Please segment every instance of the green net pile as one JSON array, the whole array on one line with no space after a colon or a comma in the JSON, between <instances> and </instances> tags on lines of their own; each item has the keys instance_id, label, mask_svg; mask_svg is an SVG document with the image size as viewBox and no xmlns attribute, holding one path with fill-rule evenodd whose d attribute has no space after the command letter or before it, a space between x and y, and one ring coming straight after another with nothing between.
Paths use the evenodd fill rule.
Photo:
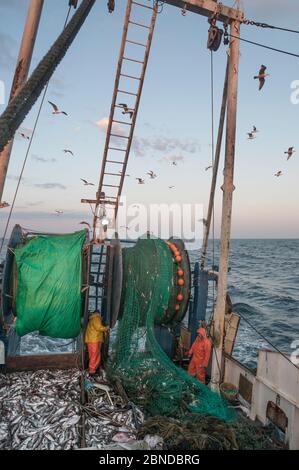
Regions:
<instances>
[{"instance_id":1,"label":"green net pile","mask_svg":"<svg viewBox=\"0 0 299 470\"><path fill-rule=\"evenodd\" d=\"M163 415L168 416L179 416L189 412L211 415L225 421L233 420L233 416L225 401L218 395L173 363L163 351L155 338L154 329L155 323L163 323L163 315L167 308L173 291L174 265L171 253L166 243L161 240L146 240L140 239L133 248L123 250L124 283L123 287L122 316L119 322L117 336L108 373L109 379L120 379L130 399L139 405L151 416Z\"/></svg>"}]
</instances>

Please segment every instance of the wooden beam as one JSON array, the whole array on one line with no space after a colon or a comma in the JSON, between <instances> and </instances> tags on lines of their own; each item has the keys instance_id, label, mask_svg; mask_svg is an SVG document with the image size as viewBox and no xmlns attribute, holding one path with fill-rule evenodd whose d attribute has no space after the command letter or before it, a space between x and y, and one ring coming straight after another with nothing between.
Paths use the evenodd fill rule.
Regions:
<instances>
[{"instance_id":1,"label":"wooden beam","mask_svg":"<svg viewBox=\"0 0 299 470\"><path fill-rule=\"evenodd\" d=\"M82 361L82 357L81 353L67 353L63 354L54 354L30 356L11 356L7 357L6 363L8 372L15 372L35 370L46 369L68 369L72 368L83 367Z\"/></svg>"},{"instance_id":2,"label":"wooden beam","mask_svg":"<svg viewBox=\"0 0 299 470\"><path fill-rule=\"evenodd\" d=\"M234 186L234 169L235 151L236 129L237 103L238 82L239 60L239 47L240 23L234 20L231 24L231 33L235 38L231 40L230 48L229 61L228 90L226 143L225 162L223 192L222 217L221 228L220 257L217 297L214 315L214 351L212 367L212 377L211 381L213 390L219 390L219 386L221 382L222 376L221 366L222 366L223 341L225 317L226 300L228 277L228 271L230 240L232 212L232 205Z\"/></svg>"},{"instance_id":3,"label":"wooden beam","mask_svg":"<svg viewBox=\"0 0 299 470\"><path fill-rule=\"evenodd\" d=\"M219 20L224 22L231 21L243 21L244 17L244 13L240 10L239 10L225 6L213 0L166 0L166 3L178 7L182 9L185 7L188 11L199 14L206 17L210 17L214 14L219 12Z\"/></svg>"}]
</instances>

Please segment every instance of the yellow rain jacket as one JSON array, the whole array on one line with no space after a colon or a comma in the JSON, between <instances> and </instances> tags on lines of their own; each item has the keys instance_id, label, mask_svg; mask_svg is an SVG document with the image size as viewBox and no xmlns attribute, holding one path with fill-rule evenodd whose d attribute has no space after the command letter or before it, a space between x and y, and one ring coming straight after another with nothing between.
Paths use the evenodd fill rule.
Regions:
<instances>
[{"instance_id":1,"label":"yellow rain jacket","mask_svg":"<svg viewBox=\"0 0 299 470\"><path fill-rule=\"evenodd\" d=\"M108 329L109 328L103 325L101 316L97 313L94 313L90 315L85 335L85 343L88 343L103 342L104 338L104 334Z\"/></svg>"}]
</instances>

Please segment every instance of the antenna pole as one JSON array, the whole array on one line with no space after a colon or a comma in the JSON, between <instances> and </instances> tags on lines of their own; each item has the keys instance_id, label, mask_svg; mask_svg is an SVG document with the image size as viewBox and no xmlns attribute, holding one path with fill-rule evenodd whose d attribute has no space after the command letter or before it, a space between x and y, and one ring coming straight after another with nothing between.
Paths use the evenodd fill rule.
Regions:
<instances>
[{"instance_id":1,"label":"antenna pole","mask_svg":"<svg viewBox=\"0 0 299 470\"><path fill-rule=\"evenodd\" d=\"M227 103L228 81L228 61L227 63L222 102L220 117L218 134L215 158L212 171L213 173L210 194L209 203L203 241L202 248L200 264L201 271L205 266L206 257L208 246L209 237L214 205L215 194L219 165L222 143L223 134L224 128Z\"/></svg>"},{"instance_id":2,"label":"antenna pole","mask_svg":"<svg viewBox=\"0 0 299 470\"><path fill-rule=\"evenodd\" d=\"M29 7L21 44L13 81L9 100L11 100L19 91L27 79L31 62L33 52L41 16L44 0L31 0ZM0 154L0 201L1 203L10 157L13 145L13 138Z\"/></svg>"},{"instance_id":3,"label":"antenna pole","mask_svg":"<svg viewBox=\"0 0 299 470\"><path fill-rule=\"evenodd\" d=\"M222 378L223 343L225 316L226 296L227 292L229 253L231 228L232 210L232 203L234 187L233 181L234 177L235 144L236 136L237 99L238 87L239 49L239 39L233 38L230 45L229 58L228 85L227 122L225 160L224 179L224 183L222 187L223 194L220 252L220 261L218 283L217 297L214 316L214 350L212 366L211 388L215 391L219 389ZM240 32L240 21L233 20L230 27L232 36L239 38Z\"/></svg>"}]
</instances>

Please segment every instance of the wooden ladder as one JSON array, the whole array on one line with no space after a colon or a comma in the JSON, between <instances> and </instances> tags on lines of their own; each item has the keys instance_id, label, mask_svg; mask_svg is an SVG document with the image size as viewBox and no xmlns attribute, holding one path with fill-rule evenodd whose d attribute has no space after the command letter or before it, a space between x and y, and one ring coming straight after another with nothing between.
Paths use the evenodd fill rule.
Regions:
<instances>
[{"instance_id":1,"label":"wooden ladder","mask_svg":"<svg viewBox=\"0 0 299 470\"><path fill-rule=\"evenodd\" d=\"M96 236L96 230L100 222L98 217L100 204L112 208L114 218L116 218L125 177L139 107L152 41L157 14L157 4L153 4L152 0L148 0L148 4L137 2L133 0L128 0L124 26L113 94L108 124L100 177L95 203L94 222L94 240ZM134 31L137 35L137 29L146 31L147 39L142 42L132 39ZM129 63L141 65L140 73L132 75L126 72ZM149 12L150 22L137 22L136 15L141 8L146 17ZM120 88L120 83L124 77L133 88L129 91ZM126 50L129 46L137 49L135 57L129 57ZM132 101L132 105L125 109L121 104L127 104L127 100ZM142 57L136 58L138 51L142 50ZM120 155L115 160L114 154ZM122 111L122 118L118 117Z\"/></svg>"}]
</instances>

